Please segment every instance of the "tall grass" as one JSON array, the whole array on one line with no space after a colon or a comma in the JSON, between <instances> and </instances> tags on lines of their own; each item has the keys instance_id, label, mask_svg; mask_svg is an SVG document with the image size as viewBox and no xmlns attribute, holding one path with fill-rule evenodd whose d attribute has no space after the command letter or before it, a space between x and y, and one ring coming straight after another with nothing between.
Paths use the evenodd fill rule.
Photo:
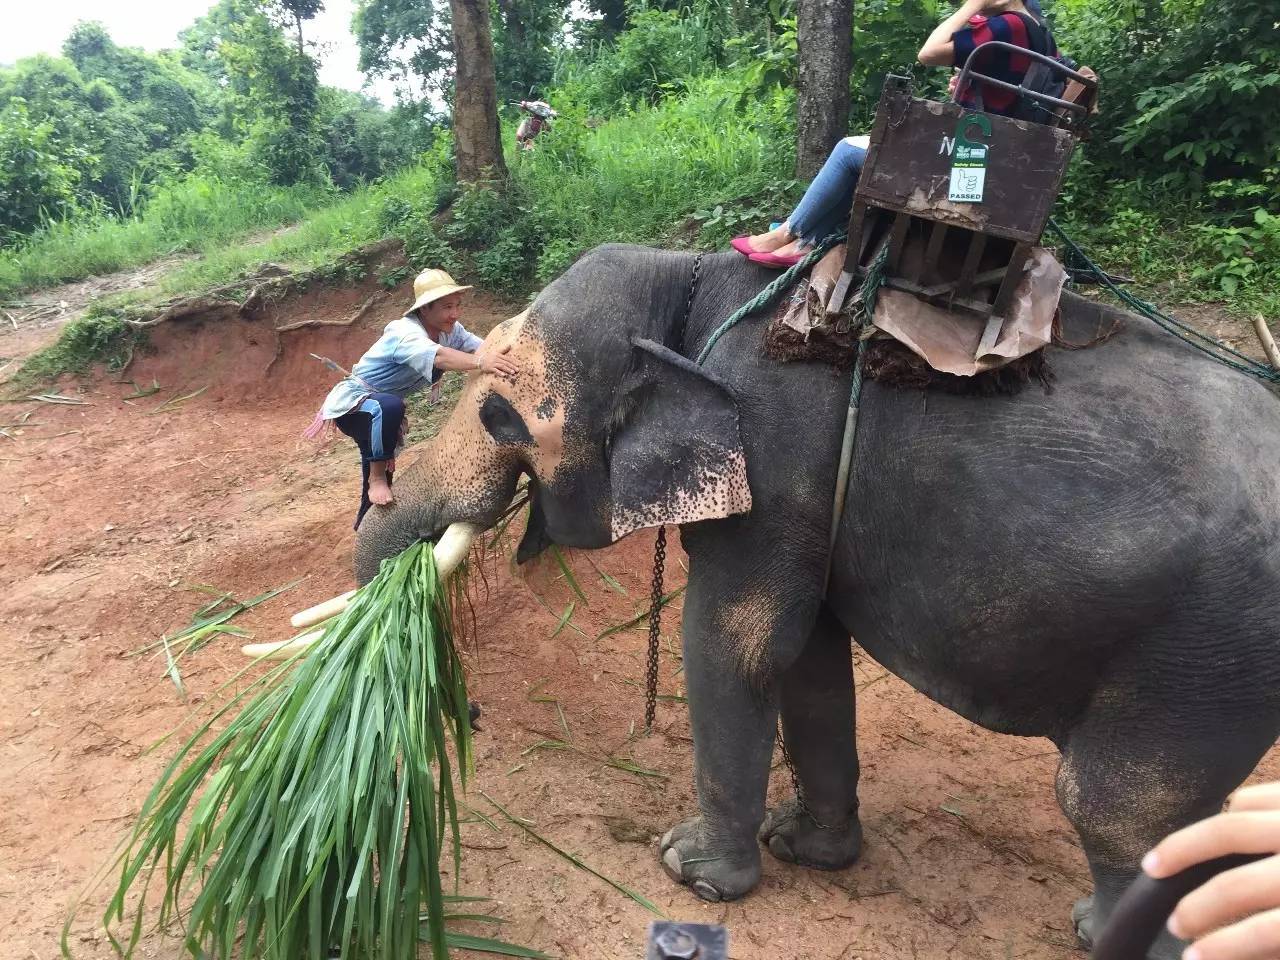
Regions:
<instances>
[{"instance_id":1,"label":"tall grass","mask_svg":"<svg viewBox=\"0 0 1280 960\"><path fill-rule=\"evenodd\" d=\"M779 90L767 93L751 87L743 71L726 71L684 80L685 95L668 97L652 105L645 103L603 121L581 104L556 102L562 115L533 151L512 151L508 158L521 219L533 225L523 230L522 246L510 241L522 231L522 223L514 223L493 245L500 249L506 242L507 273L480 261L480 281L499 285L544 284L562 272L581 252L603 242L688 242L691 216L718 203L748 206L758 197L789 187L794 158L791 93ZM724 240L716 233L700 237L705 244ZM534 268L522 273L517 257Z\"/></svg>"},{"instance_id":2,"label":"tall grass","mask_svg":"<svg viewBox=\"0 0 1280 960\"><path fill-rule=\"evenodd\" d=\"M123 219L104 215L92 218L50 222L20 244L0 255L0 301L13 298L22 291L136 266L179 251L213 251L252 230L295 222L332 198L332 190L313 186L284 187L197 174L162 187L137 216Z\"/></svg>"},{"instance_id":3,"label":"tall grass","mask_svg":"<svg viewBox=\"0 0 1280 960\"><path fill-rule=\"evenodd\" d=\"M251 272L267 262L286 264L291 269L303 271L321 267L358 248L386 237L389 231L387 205L402 196L426 197L431 204L441 186L437 172L427 166L415 166L404 169L382 182L361 187L329 204L311 210L292 228L255 243L209 243L200 258L179 265L159 278L154 285L137 295L114 301L121 304L131 299L160 300L200 291Z\"/></svg>"}]
</instances>

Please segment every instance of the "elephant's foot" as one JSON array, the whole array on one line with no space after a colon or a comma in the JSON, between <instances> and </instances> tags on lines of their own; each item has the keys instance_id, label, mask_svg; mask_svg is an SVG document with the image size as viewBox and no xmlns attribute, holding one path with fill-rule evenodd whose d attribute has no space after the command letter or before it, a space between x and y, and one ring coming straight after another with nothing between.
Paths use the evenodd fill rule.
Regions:
<instances>
[{"instance_id":1,"label":"elephant's foot","mask_svg":"<svg viewBox=\"0 0 1280 960\"><path fill-rule=\"evenodd\" d=\"M793 799L780 805L769 812L759 832L759 838L777 859L803 866L826 870L839 870L852 865L860 855L862 847L862 830L856 813L840 824L820 826L811 815L802 808L798 800Z\"/></svg>"},{"instance_id":2,"label":"elephant's foot","mask_svg":"<svg viewBox=\"0 0 1280 960\"><path fill-rule=\"evenodd\" d=\"M1072 920L1077 938L1082 948L1091 952L1104 924L1099 924L1095 902L1095 897L1091 896L1077 901L1072 908ZM1146 956L1146 960L1179 960L1186 944L1163 930Z\"/></svg>"},{"instance_id":3,"label":"elephant's foot","mask_svg":"<svg viewBox=\"0 0 1280 960\"><path fill-rule=\"evenodd\" d=\"M702 899L713 902L732 900L742 897L757 885L761 874L759 847L753 842L738 846L722 840L714 840L706 837L701 817L677 825L666 833L660 844L660 855L665 870L674 880L689 887Z\"/></svg>"},{"instance_id":4,"label":"elephant's foot","mask_svg":"<svg viewBox=\"0 0 1280 960\"><path fill-rule=\"evenodd\" d=\"M1087 951L1091 951L1095 943L1094 914L1094 900L1092 896L1075 901L1072 910L1072 922L1079 944Z\"/></svg>"}]
</instances>

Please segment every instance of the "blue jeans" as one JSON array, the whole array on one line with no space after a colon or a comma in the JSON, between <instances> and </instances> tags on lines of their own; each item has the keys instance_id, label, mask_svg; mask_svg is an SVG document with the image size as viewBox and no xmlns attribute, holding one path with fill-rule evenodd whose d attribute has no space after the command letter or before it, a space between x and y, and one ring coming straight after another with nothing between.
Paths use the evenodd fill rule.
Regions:
<instances>
[{"instance_id":1,"label":"blue jeans","mask_svg":"<svg viewBox=\"0 0 1280 960\"><path fill-rule=\"evenodd\" d=\"M791 233L809 245L815 245L832 233L845 230L850 213L854 193L866 156L865 150L842 139L836 146L808 188L799 204L788 219Z\"/></svg>"}]
</instances>

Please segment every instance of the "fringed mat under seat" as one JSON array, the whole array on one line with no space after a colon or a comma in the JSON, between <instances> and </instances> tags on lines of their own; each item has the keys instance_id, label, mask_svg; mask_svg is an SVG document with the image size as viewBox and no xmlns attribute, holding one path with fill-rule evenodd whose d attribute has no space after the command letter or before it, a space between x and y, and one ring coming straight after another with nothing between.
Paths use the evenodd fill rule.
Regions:
<instances>
[{"instance_id":1,"label":"fringed mat under seat","mask_svg":"<svg viewBox=\"0 0 1280 960\"><path fill-rule=\"evenodd\" d=\"M858 335L871 337L864 355L864 376L877 382L920 389L940 389L950 393L979 395L1012 394L1036 380L1047 390L1052 376L1042 348L1053 340L1053 322L1065 274L1049 252L1039 249L1029 258L1010 313L993 348L980 357L975 357L987 320L975 314L944 309L897 290L881 287L876 300L873 329L861 332L850 313L830 314L825 307L843 266L845 247L837 246L793 287L772 318L765 333L765 353L780 362L821 362L846 371L852 367ZM851 296L848 309L857 298Z\"/></svg>"}]
</instances>

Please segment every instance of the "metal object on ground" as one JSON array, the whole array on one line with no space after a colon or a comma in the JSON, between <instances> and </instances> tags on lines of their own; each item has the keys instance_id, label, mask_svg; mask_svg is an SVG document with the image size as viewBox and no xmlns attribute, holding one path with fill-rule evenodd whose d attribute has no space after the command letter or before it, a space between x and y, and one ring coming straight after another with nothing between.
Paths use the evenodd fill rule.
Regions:
<instances>
[{"instance_id":1,"label":"metal object on ground","mask_svg":"<svg viewBox=\"0 0 1280 960\"><path fill-rule=\"evenodd\" d=\"M688 923L664 921L653 921L649 928L645 960L728 960L728 932L723 926L714 924Z\"/></svg>"}]
</instances>

